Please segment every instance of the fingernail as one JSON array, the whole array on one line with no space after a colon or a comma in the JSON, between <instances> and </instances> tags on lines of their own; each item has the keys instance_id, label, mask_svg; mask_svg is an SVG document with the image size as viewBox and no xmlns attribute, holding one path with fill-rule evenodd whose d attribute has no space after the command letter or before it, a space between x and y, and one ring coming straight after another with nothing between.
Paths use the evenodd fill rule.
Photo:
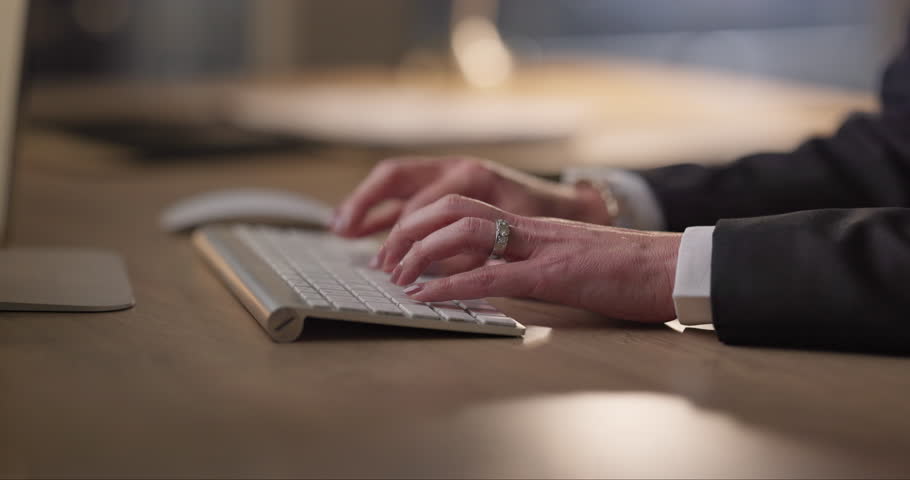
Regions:
<instances>
[{"instance_id":1,"label":"fingernail","mask_svg":"<svg viewBox=\"0 0 910 480\"><path fill-rule=\"evenodd\" d=\"M415 283L403 289L404 293L410 296L412 296L422 291L424 287L424 283Z\"/></svg>"},{"instance_id":2,"label":"fingernail","mask_svg":"<svg viewBox=\"0 0 910 480\"><path fill-rule=\"evenodd\" d=\"M379 264L379 260L378 255L372 258L369 262L368 266L373 269L377 268Z\"/></svg>"}]
</instances>

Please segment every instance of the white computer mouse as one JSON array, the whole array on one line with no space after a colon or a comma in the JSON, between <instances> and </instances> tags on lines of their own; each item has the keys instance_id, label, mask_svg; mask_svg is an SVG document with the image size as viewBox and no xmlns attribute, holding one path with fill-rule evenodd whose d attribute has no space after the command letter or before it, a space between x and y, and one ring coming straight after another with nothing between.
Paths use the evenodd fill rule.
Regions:
<instances>
[{"instance_id":1,"label":"white computer mouse","mask_svg":"<svg viewBox=\"0 0 910 480\"><path fill-rule=\"evenodd\" d=\"M330 221L332 209L321 202L299 194L277 190L250 188L222 190L204 193L185 198L165 210L160 217L160 224L163 229L173 232L186 231L204 225L216 223L259 223L279 225L288 225L312 228L325 228Z\"/></svg>"}]
</instances>

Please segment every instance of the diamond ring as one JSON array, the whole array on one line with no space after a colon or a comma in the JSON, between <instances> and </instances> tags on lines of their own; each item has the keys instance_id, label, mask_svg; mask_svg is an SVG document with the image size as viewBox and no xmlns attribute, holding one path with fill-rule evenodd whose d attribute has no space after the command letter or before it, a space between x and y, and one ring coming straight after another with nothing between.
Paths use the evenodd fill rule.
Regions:
<instances>
[{"instance_id":1,"label":"diamond ring","mask_svg":"<svg viewBox=\"0 0 910 480\"><path fill-rule=\"evenodd\" d=\"M501 259L508 245L511 230L508 222L502 219L497 219L495 223L496 228L493 246L490 257L494 259Z\"/></svg>"}]
</instances>

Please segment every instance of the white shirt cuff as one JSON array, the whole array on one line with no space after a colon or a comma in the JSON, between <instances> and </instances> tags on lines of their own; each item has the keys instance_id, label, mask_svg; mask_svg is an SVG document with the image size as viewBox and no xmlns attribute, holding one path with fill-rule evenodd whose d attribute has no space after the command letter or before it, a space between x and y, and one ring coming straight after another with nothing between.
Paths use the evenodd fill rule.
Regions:
<instances>
[{"instance_id":1,"label":"white shirt cuff","mask_svg":"<svg viewBox=\"0 0 910 480\"><path fill-rule=\"evenodd\" d=\"M711 264L714 227L690 227L685 230L679 247L674 289L672 295L678 320L683 325L713 324L710 293L711 285Z\"/></svg>"},{"instance_id":2,"label":"white shirt cuff","mask_svg":"<svg viewBox=\"0 0 910 480\"><path fill-rule=\"evenodd\" d=\"M565 183L574 184L581 180L594 180L605 182L615 196L623 206L617 218L612 221L613 225L619 227L658 231L667 228L663 212L653 191L641 175L625 170L600 167L571 167L563 171L561 182Z\"/></svg>"}]
</instances>

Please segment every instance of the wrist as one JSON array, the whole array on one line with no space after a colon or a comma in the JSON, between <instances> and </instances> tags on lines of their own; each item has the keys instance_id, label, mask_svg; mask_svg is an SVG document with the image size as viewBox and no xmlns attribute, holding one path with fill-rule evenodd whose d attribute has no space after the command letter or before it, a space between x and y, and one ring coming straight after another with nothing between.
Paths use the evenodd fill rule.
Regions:
<instances>
[{"instance_id":1,"label":"wrist","mask_svg":"<svg viewBox=\"0 0 910 480\"><path fill-rule=\"evenodd\" d=\"M655 271L660 272L654 279L655 304L659 316L667 321L676 318L676 311L673 299L673 294L680 246L682 238L682 234L673 233L660 235L658 240L654 245L653 253L651 257L656 264Z\"/></svg>"}]
</instances>

